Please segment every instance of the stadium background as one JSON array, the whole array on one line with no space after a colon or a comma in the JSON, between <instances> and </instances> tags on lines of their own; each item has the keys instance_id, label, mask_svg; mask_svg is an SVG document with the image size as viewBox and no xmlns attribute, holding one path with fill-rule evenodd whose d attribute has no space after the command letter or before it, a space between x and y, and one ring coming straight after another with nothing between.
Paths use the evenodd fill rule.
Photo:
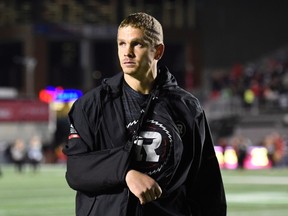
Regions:
<instances>
[{"instance_id":1,"label":"stadium background","mask_svg":"<svg viewBox=\"0 0 288 216\"><path fill-rule=\"evenodd\" d=\"M0 215L36 215L45 204L40 204L48 195L44 188L61 186L62 195L56 192L52 197L67 197L66 210L58 208L61 201L50 200L50 212L55 207L53 215L68 215L65 211L71 212L73 194L69 192L63 180L65 159L61 153L61 148L65 143L68 129L66 115L73 101L91 88L98 86L103 78L111 76L120 70L117 58L116 41L117 26L124 16L134 11L144 11L152 14L163 23L166 51L160 63L167 65L176 77L180 85L197 96L205 109L211 128L228 195L230 215L272 215L285 215L288 193L287 189L288 141L288 40L287 15L288 3L283 0L266 1L246 0L167 0L163 1L147 0L41 0L0 0L0 168L3 174L0 178ZM41 172L30 179L28 166L24 168L21 184L13 169L9 150L17 138L23 138L26 144L35 131L41 135L43 156ZM28 191L24 190L24 185L28 188L37 188L34 195L40 199L23 202ZM24 204L18 207L10 203L17 198ZM36 112L20 112L22 106ZM39 181L38 187L34 181L34 177ZM56 181L49 181L50 174ZM243 161L240 153L245 153Z\"/></svg>"}]
</instances>

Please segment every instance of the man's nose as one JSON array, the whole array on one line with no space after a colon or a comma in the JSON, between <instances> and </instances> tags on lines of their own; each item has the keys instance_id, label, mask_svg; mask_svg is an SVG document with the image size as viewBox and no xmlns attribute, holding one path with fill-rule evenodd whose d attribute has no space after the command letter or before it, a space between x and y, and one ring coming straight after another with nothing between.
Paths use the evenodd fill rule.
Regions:
<instances>
[{"instance_id":1,"label":"man's nose","mask_svg":"<svg viewBox=\"0 0 288 216\"><path fill-rule=\"evenodd\" d=\"M125 51L125 56L132 57L134 56L134 52L132 47L130 46L129 45Z\"/></svg>"}]
</instances>

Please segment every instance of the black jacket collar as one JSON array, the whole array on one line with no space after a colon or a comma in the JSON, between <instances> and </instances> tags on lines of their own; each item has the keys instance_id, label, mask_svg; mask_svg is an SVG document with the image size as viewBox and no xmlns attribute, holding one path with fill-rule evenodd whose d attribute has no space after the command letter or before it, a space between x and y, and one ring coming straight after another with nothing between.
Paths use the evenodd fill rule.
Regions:
<instances>
[{"instance_id":1,"label":"black jacket collar","mask_svg":"<svg viewBox=\"0 0 288 216\"><path fill-rule=\"evenodd\" d=\"M171 74L166 66L162 66L158 68L158 74L156 80L154 89L155 88L160 89L174 87L178 85L176 80L174 76ZM102 85L103 89L111 93L112 95L118 97L121 92L124 77L122 71L121 73L119 73L110 78L107 78L102 81Z\"/></svg>"}]
</instances>

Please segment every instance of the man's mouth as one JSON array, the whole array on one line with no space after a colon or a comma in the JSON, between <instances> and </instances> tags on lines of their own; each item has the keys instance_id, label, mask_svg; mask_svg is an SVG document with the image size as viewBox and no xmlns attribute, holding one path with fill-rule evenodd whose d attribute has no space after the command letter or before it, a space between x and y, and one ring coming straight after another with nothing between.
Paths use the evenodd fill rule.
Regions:
<instances>
[{"instance_id":1,"label":"man's mouth","mask_svg":"<svg viewBox=\"0 0 288 216\"><path fill-rule=\"evenodd\" d=\"M122 63L126 66L133 66L137 64L133 61L124 61L124 63Z\"/></svg>"}]
</instances>

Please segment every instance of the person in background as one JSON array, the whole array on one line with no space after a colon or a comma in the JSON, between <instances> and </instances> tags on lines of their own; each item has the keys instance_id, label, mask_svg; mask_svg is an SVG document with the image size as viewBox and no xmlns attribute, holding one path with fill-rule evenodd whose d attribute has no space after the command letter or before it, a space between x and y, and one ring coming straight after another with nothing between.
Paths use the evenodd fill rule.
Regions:
<instances>
[{"instance_id":1,"label":"person in background","mask_svg":"<svg viewBox=\"0 0 288 216\"><path fill-rule=\"evenodd\" d=\"M128 16L119 24L117 39L119 61L123 71L110 78L103 80L102 85L90 91L76 101L69 112L70 130L68 141L63 150L67 157L67 166L66 179L70 187L77 191L76 200L76 216L82 216L150 216L154 215L161 216L226 216L226 204L225 193L219 166L215 153L210 130L203 110L197 98L180 87L174 77L165 66L158 66L158 62L164 54L163 30L161 24L153 17L145 13L136 13Z\"/></svg>"},{"instance_id":2,"label":"person in background","mask_svg":"<svg viewBox=\"0 0 288 216\"><path fill-rule=\"evenodd\" d=\"M20 173L24 172L23 171L23 167L25 163L26 157L26 148L24 140L20 138L17 138L11 148L11 156L16 168L16 172L17 171Z\"/></svg>"},{"instance_id":3,"label":"person in background","mask_svg":"<svg viewBox=\"0 0 288 216\"><path fill-rule=\"evenodd\" d=\"M41 138L38 136L33 136L30 141L28 148L27 153L28 160L30 164L31 165L34 172L36 172L38 169L43 157L42 149L42 145Z\"/></svg>"},{"instance_id":4,"label":"person in background","mask_svg":"<svg viewBox=\"0 0 288 216\"><path fill-rule=\"evenodd\" d=\"M245 168L245 160L247 156L248 152L248 148L251 144L251 142L248 138L241 136L237 136L232 139L232 146L235 151L237 158L237 168L241 170Z\"/></svg>"}]
</instances>

